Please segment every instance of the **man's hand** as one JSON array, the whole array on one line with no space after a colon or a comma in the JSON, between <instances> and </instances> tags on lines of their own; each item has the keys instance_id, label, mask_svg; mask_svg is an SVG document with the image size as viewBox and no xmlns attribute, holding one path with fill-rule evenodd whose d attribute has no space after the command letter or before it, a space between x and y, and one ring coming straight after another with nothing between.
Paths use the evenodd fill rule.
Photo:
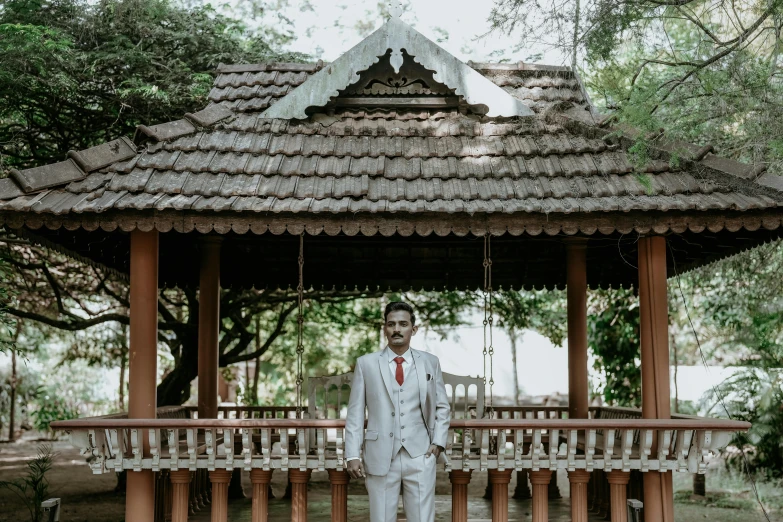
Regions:
<instances>
[{"instance_id":1,"label":"man's hand","mask_svg":"<svg viewBox=\"0 0 783 522\"><path fill-rule=\"evenodd\" d=\"M436 459L438 458L440 454L443 450L444 449L437 445L432 444L429 448L425 456L428 458L432 455L434 455Z\"/></svg>"},{"instance_id":2,"label":"man's hand","mask_svg":"<svg viewBox=\"0 0 783 522\"><path fill-rule=\"evenodd\" d=\"M364 478L365 476L361 463L361 459L354 459L347 462L347 470L350 477L354 479Z\"/></svg>"}]
</instances>

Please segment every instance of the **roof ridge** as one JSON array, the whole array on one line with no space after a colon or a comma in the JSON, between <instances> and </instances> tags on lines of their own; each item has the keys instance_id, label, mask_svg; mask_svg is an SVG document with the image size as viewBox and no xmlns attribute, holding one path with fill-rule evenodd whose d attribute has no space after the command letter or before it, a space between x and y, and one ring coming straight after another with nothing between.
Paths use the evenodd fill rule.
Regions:
<instances>
[{"instance_id":1,"label":"roof ridge","mask_svg":"<svg viewBox=\"0 0 783 522\"><path fill-rule=\"evenodd\" d=\"M561 66L544 64L528 63L521 61L514 63L490 62L475 62L470 60L465 63L469 66L476 70L509 71L540 71L563 72L573 73L571 66Z\"/></svg>"},{"instance_id":2,"label":"roof ridge","mask_svg":"<svg viewBox=\"0 0 783 522\"><path fill-rule=\"evenodd\" d=\"M319 59L317 62L263 62L252 64L228 64L220 63L215 71L219 74L230 73L257 72L273 71L284 72L316 72L329 63Z\"/></svg>"}]
</instances>

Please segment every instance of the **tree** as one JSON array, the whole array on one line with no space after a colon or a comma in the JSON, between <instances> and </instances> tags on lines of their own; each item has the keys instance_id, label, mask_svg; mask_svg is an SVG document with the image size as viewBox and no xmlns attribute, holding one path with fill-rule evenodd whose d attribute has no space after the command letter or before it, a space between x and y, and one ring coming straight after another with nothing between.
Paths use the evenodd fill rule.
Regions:
<instances>
[{"instance_id":1,"label":"tree","mask_svg":"<svg viewBox=\"0 0 783 522\"><path fill-rule=\"evenodd\" d=\"M598 106L614 112L613 117L647 132L659 133L662 127L668 137L713 146L717 154L765 166L777 174L783 172L783 144L780 140L783 91L780 80L781 25L783 21L783 1L756 0L740 3L727 0L591 0L567 0L542 4L533 0L497 0L492 19L494 28L519 34L521 40L548 44L571 56L573 66L582 63L587 86Z\"/></svg>"},{"instance_id":2,"label":"tree","mask_svg":"<svg viewBox=\"0 0 783 522\"><path fill-rule=\"evenodd\" d=\"M125 135L132 135L138 123L152 124L176 119L205 105L213 79L212 74L220 62L256 62L272 60L299 61L300 57L274 51L291 37L271 27L260 27L252 34L241 21L219 15L209 6L184 9L166 0L102 0L98 2L83 0L8 0L0 10L0 133L0 170L31 167L62 160L70 149L78 150Z\"/></svg>"}]
</instances>

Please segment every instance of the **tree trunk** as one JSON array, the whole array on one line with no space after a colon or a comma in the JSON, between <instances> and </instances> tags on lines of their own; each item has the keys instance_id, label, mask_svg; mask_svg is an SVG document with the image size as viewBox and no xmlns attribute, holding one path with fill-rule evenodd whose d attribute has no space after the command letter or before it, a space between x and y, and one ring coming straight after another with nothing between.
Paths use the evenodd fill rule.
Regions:
<instances>
[{"instance_id":1,"label":"tree trunk","mask_svg":"<svg viewBox=\"0 0 783 522\"><path fill-rule=\"evenodd\" d=\"M10 383L10 392L9 431L8 440L12 442L15 440L15 413L17 384L17 363L16 348L15 346L11 348L12 367L12 371ZM17 320L14 336L14 344L16 344L20 335L22 322L21 320Z\"/></svg>"},{"instance_id":2,"label":"tree trunk","mask_svg":"<svg viewBox=\"0 0 783 522\"><path fill-rule=\"evenodd\" d=\"M251 390L252 396L252 405L259 405L258 394L258 388L260 376L260 357L256 357L255 362L253 381Z\"/></svg>"},{"instance_id":3,"label":"tree trunk","mask_svg":"<svg viewBox=\"0 0 783 522\"><path fill-rule=\"evenodd\" d=\"M512 328L508 331L511 344L513 374L514 394L514 401L516 406L520 406L520 392L517 361L517 335L516 330Z\"/></svg>"},{"instance_id":4,"label":"tree trunk","mask_svg":"<svg viewBox=\"0 0 783 522\"><path fill-rule=\"evenodd\" d=\"M678 382L678 349L670 318L670 327L669 331L670 343L672 350L673 364L674 368L673 373L674 390L673 413L679 413L679 405Z\"/></svg>"},{"instance_id":5,"label":"tree trunk","mask_svg":"<svg viewBox=\"0 0 783 522\"><path fill-rule=\"evenodd\" d=\"M125 356L122 356L120 362L120 367L119 390L119 411L125 411L125 378L127 359Z\"/></svg>"}]
</instances>

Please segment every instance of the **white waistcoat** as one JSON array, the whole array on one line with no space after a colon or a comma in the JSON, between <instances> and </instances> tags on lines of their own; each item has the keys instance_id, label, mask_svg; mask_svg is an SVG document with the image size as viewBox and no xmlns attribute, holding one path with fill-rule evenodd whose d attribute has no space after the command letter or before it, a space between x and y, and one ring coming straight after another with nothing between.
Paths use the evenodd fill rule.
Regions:
<instances>
[{"instance_id":1,"label":"white waistcoat","mask_svg":"<svg viewBox=\"0 0 783 522\"><path fill-rule=\"evenodd\" d=\"M420 401L416 366L414 362L407 378L401 387L394 378L392 381L392 400L394 408L394 442L392 458L404 447L412 457L417 457L427 452L430 444L430 438L425 424Z\"/></svg>"}]
</instances>

